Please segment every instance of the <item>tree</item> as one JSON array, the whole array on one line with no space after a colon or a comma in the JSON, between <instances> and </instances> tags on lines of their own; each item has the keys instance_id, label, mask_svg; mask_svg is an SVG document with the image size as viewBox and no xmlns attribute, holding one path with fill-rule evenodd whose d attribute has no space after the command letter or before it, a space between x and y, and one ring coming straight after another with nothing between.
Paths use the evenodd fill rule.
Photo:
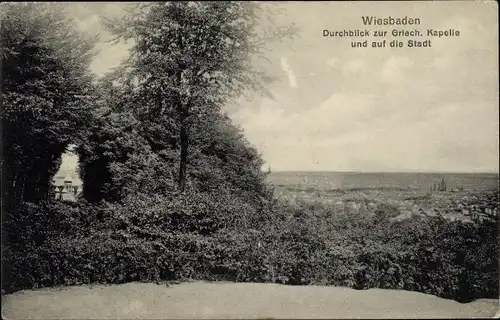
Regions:
<instances>
[{"instance_id":1,"label":"tree","mask_svg":"<svg viewBox=\"0 0 500 320\"><path fill-rule=\"evenodd\" d=\"M176 192L175 165L179 158L179 150L177 149L178 129L173 117L164 116L161 122L149 118L142 108L133 108L138 105L148 105L140 102L144 93L139 90L132 92L127 90L127 86L112 84L114 76L110 75L98 83L99 104L95 108L93 126L89 129L85 142L79 146L80 171L84 184L83 195L88 202L97 202L104 200L113 202L122 200L127 196L139 193L150 195L170 195ZM191 130L191 149L189 166L190 178L190 187L200 191L226 191L254 202L259 201L259 197L269 198L270 191L265 182L265 174L261 172L262 160L259 153L248 143L241 130L233 125L228 116L214 110L207 110L204 117L193 123Z\"/></svg>"},{"instance_id":2,"label":"tree","mask_svg":"<svg viewBox=\"0 0 500 320\"><path fill-rule=\"evenodd\" d=\"M51 181L60 164L60 158L68 144L79 139L84 130L74 130L84 128L90 116L89 106L92 89L92 79L88 67L93 56L93 46L96 40L77 31L73 22L65 13L64 7L59 4L41 3L1 3L2 104L2 170L4 197L10 201L37 201L44 200L50 195Z\"/></svg>"},{"instance_id":3,"label":"tree","mask_svg":"<svg viewBox=\"0 0 500 320\"><path fill-rule=\"evenodd\" d=\"M141 97L142 93L132 92L127 84L116 84L117 75L112 72L99 81L96 90L97 102L94 109L92 125L88 129L85 138L78 148L80 174L83 180L83 197L90 202L98 202L102 200L113 202L121 200L131 193L170 193L174 185L169 177L174 157L172 150L164 150L157 140L169 135L173 132L166 126L162 127L144 118L140 109L134 107L141 104Z\"/></svg>"},{"instance_id":4,"label":"tree","mask_svg":"<svg viewBox=\"0 0 500 320\"><path fill-rule=\"evenodd\" d=\"M265 85L273 79L266 74L255 69L252 59L262 53L267 41L279 39L293 34L295 30L293 26L282 28L271 28L265 32L259 32L260 13L264 12L262 5L252 2L162 2L136 5L123 20L109 21L108 26L117 39L134 40L131 57L124 66L131 70L122 76L128 78L125 82L135 84L137 95L140 101L141 112L150 123L164 124L177 129L178 135L175 145L180 149L178 169L178 188L182 193L186 186L191 130L197 121L212 112L219 112L221 107L247 90L257 90L266 94L270 94Z\"/></svg>"}]
</instances>

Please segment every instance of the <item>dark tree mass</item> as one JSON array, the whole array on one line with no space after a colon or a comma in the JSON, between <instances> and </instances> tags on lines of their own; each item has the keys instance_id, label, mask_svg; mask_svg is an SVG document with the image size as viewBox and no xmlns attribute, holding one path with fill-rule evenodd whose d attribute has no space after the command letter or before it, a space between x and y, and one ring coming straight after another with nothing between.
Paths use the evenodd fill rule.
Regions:
<instances>
[{"instance_id":1,"label":"dark tree mass","mask_svg":"<svg viewBox=\"0 0 500 320\"><path fill-rule=\"evenodd\" d=\"M260 35L254 30L258 20L256 4L240 2L167 2L141 4L135 7L124 17L116 21L108 21L108 27L116 35L116 39L134 40L130 57L121 68L110 74L100 82L100 102L96 105L99 111L92 128L88 133L88 143L80 146L81 165L84 181L84 196L89 201L116 201L135 193L152 193L164 195L191 190L207 191L222 188L235 195L253 201L270 196L261 171L262 162L258 153L246 140L242 134L221 111L224 105L249 90L257 90L266 94L265 84L272 80L269 76L253 69L251 57L259 54L265 36L274 39L289 35L292 28L284 29L278 33Z\"/></svg>"},{"instance_id":2,"label":"dark tree mass","mask_svg":"<svg viewBox=\"0 0 500 320\"><path fill-rule=\"evenodd\" d=\"M84 127L90 119L91 85L92 79L88 67L93 57L93 50L94 39L78 34L58 6L46 4L18 4L4 3L1 8L2 101L2 171L4 198L9 201L35 201L48 200L52 178L58 168L61 155L70 142L76 142L81 139Z\"/></svg>"}]
</instances>

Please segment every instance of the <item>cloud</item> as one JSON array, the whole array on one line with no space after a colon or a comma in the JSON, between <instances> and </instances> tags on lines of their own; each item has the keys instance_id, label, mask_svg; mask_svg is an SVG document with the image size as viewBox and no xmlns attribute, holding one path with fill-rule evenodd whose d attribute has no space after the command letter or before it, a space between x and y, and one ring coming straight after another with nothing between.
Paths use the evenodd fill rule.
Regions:
<instances>
[{"instance_id":1,"label":"cloud","mask_svg":"<svg viewBox=\"0 0 500 320\"><path fill-rule=\"evenodd\" d=\"M100 76L116 67L128 56L131 45L126 43L121 42L117 44L112 44L106 41L110 40L111 35L104 27L102 22L104 18L118 18L124 14L124 8L131 4L127 3L111 3L89 2L87 3L68 3L64 4L70 17L74 19L76 26L79 30L92 35L100 35L100 41L96 46L99 52L90 66L91 71Z\"/></svg>"},{"instance_id":2,"label":"cloud","mask_svg":"<svg viewBox=\"0 0 500 320\"><path fill-rule=\"evenodd\" d=\"M265 69L279 77L285 72L287 81L271 85L270 90L277 96L275 101L254 96L251 102L240 102L231 108L233 121L242 126L250 142L254 144L274 170L352 170L375 171L385 170L446 171L498 171L498 53L498 35L496 31L497 15L487 5L479 3L393 3L369 8L370 14L399 16L411 9L412 15L421 17L423 33L428 28L443 29L454 28L461 32L460 37L432 38L432 48L420 49L403 48L357 49L350 48L348 38L323 38L318 30L329 29L336 30L360 28L359 18L367 9L367 4L313 2L309 3L291 2L284 4L288 13L277 19L286 24L294 22L303 30L299 39L294 40L293 49L279 43L273 45L267 60L278 62ZM100 44L101 53L92 65L92 71L101 74L116 66L127 56L129 46L123 43L113 46ZM93 14L111 15L115 11L112 4L94 7ZM91 15L78 18L89 21L96 20ZM314 15L303 15L305 8Z\"/></svg>"},{"instance_id":3,"label":"cloud","mask_svg":"<svg viewBox=\"0 0 500 320\"><path fill-rule=\"evenodd\" d=\"M90 67L92 72L100 76L109 71L119 66L121 62L129 56L129 51L132 46L131 43L120 42L116 44L102 43L98 46L100 52L98 56L94 59Z\"/></svg>"},{"instance_id":4,"label":"cloud","mask_svg":"<svg viewBox=\"0 0 500 320\"><path fill-rule=\"evenodd\" d=\"M491 104L479 102L472 109L465 100L460 103L435 103L433 108L422 109L426 117L415 117L415 108L391 103L386 97L368 94L355 94L347 92L334 94L315 107L306 107L294 112L288 112L279 101L264 100L258 110L242 109L234 119L244 127L247 138L259 148L267 162L277 170L300 170L305 168L309 170L370 171L427 171L431 170L444 171L496 171L498 164L498 121Z\"/></svg>"},{"instance_id":5,"label":"cloud","mask_svg":"<svg viewBox=\"0 0 500 320\"><path fill-rule=\"evenodd\" d=\"M354 59L356 60L349 60L345 62L343 66L343 70L344 74L350 75L351 74L355 74L362 70L363 66L364 68L365 63L363 60L359 59Z\"/></svg>"},{"instance_id":6,"label":"cloud","mask_svg":"<svg viewBox=\"0 0 500 320\"><path fill-rule=\"evenodd\" d=\"M280 61L282 70L287 74L290 87L295 88L297 87L297 80L295 74L290 65L287 58L286 57L282 57Z\"/></svg>"},{"instance_id":7,"label":"cloud","mask_svg":"<svg viewBox=\"0 0 500 320\"><path fill-rule=\"evenodd\" d=\"M382 68L381 75L381 79L389 83L398 83L405 79L410 79L409 71L413 64L412 60L410 58L406 57L390 56L385 63Z\"/></svg>"},{"instance_id":8,"label":"cloud","mask_svg":"<svg viewBox=\"0 0 500 320\"><path fill-rule=\"evenodd\" d=\"M336 66L337 62L338 62L338 58L336 57L329 57L328 59L327 57L326 63L329 67L333 67Z\"/></svg>"}]
</instances>

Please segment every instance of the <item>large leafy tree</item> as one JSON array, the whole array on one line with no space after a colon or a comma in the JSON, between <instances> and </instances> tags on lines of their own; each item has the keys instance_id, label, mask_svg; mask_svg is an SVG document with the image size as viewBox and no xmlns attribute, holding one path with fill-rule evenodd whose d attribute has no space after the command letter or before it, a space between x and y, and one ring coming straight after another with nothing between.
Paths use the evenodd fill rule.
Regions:
<instances>
[{"instance_id":1,"label":"large leafy tree","mask_svg":"<svg viewBox=\"0 0 500 320\"><path fill-rule=\"evenodd\" d=\"M273 78L255 68L254 61L261 54L268 40L275 40L293 34L294 28L271 28L267 30L258 29L263 13L263 5L252 2L158 2L137 5L120 21L111 21L108 25L118 39L132 40L134 43L130 57L125 64L123 70L129 70L121 75L122 81L134 87L130 100L142 124L148 124L143 133L155 152L173 148L179 150L177 173L178 188L182 193L186 187L190 148L194 143L194 130L198 130L198 136L203 136L203 124L207 124L206 119L211 119L220 112L221 107L248 90L257 90L263 93L269 94L266 86ZM227 121L215 124L230 131ZM215 154L214 148L204 151ZM239 134L232 133L235 137Z\"/></svg>"},{"instance_id":2,"label":"large leafy tree","mask_svg":"<svg viewBox=\"0 0 500 320\"><path fill-rule=\"evenodd\" d=\"M1 8L1 36L2 82L1 86L2 100L2 171L4 199L19 201L38 201L46 199L49 194L52 178L60 164L60 157L70 143L78 142L84 132L90 117L92 78L88 68L93 56L93 46L96 40L79 32L64 10L64 6L58 4L42 3L2 3Z\"/></svg>"},{"instance_id":3,"label":"large leafy tree","mask_svg":"<svg viewBox=\"0 0 500 320\"><path fill-rule=\"evenodd\" d=\"M100 82L98 93L101 98L96 105L93 124L89 129L84 143L79 146L80 169L84 183L84 196L90 202L123 200L126 196L139 193L146 194L168 195L176 193L176 172L175 163L179 160L178 139L178 126L173 115L164 114L161 120L150 118L145 110L144 93L125 84L114 82L115 75L111 74ZM224 189L232 194L237 193L249 200L256 200L269 195L265 182L265 176L261 171L262 161L260 155L246 140L242 131L233 125L228 116L209 108L191 127L191 150L189 167L191 187L199 191L207 191L220 192Z\"/></svg>"},{"instance_id":4,"label":"large leafy tree","mask_svg":"<svg viewBox=\"0 0 500 320\"><path fill-rule=\"evenodd\" d=\"M77 151L79 155L80 171L84 183L83 194L85 199L90 202L98 202L102 200L113 202L122 200L128 195L137 193L150 194L165 194L172 193L175 186L175 181L172 175L171 165L176 157L174 149L158 151L155 143L156 139L162 139L170 134L169 128L160 128L152 122L145 121L132 105L138 102L139 96L132 92L127 84L120 84L114 83L115 75L111 73L99 81L97 96L92 123Z\"/></svg>"}]
</instances>

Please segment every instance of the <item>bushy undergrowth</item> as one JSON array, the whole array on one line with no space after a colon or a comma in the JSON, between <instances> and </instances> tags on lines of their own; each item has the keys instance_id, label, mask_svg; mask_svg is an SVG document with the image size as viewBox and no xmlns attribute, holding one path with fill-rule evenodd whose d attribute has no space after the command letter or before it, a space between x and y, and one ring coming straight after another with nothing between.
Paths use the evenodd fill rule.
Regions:
<instances>
[{"instance_id":1,"label":"bushy undergrowth","mask_svg":"<svg viewBox=\"0 0 500 320\"><path fill-rule=\"evenodd\" d=\"M416 218L395 222L382 218L346 215L330 216L302 207L292 207L280 204L266 210L246 206L235 198L200 193L170 199L162 198L138 197L121 205L103 203L97 206L84 203L25 204L11 216L4 217L4 228L7 232L3 248L4 288L8 291L46 286L93 283L118 283L132 281L157 281L191 279L261 282L272 282L296 285L329 285L346 286L358 289L377 288L400 289L423 292L464 302L480 298L498 298L498 231L496 223L488 222L479 225L449 222L439 218Z\"/></svg>"}]
</instances>

